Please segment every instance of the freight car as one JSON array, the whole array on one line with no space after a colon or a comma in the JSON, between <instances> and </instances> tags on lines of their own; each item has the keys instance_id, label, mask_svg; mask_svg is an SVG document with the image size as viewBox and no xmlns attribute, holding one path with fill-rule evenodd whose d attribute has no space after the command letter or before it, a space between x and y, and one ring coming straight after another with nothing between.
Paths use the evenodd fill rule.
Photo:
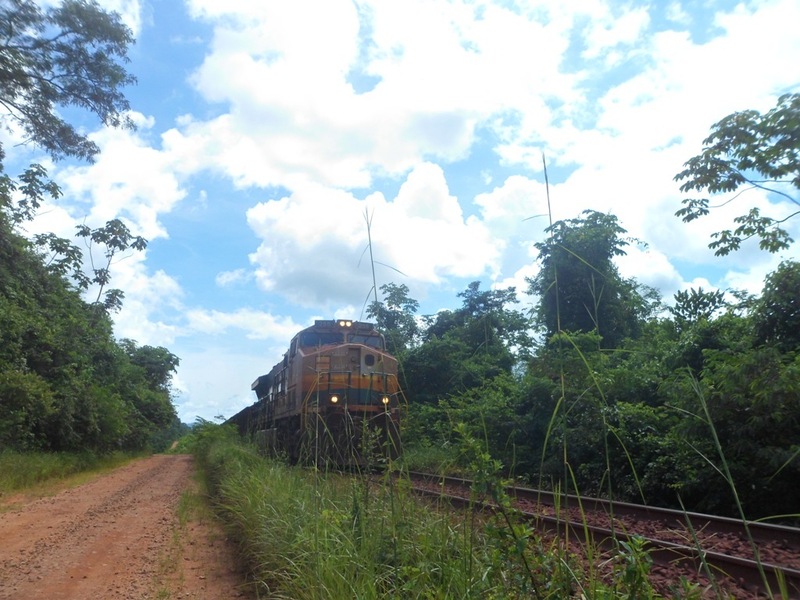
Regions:
<instances>
[{"instance_id":1,"label":"freight car","mask_svg":"<svg viewBox=\"0 0 800 600\"><path fill-rule=\"evenodd\" d=\"M402 398L397 376L397 360L385 351L385 339L371 323L346 320L316 320L313 326L304 329L294 336L282 361L275 365L270 372L257 378L251 386L258 401L227 420L236 425L241 433L256 439L261 447L272 453L283 453L293 462L331 463L340 466L365 466L386 458L398 456L400 447L399 427Z\"/></svg>"}]
</instances>

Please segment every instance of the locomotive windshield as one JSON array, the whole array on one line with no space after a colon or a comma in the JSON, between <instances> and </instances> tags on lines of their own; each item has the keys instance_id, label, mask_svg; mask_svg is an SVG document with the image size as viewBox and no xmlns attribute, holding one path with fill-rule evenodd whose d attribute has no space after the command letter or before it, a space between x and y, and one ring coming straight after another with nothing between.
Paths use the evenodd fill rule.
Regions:
<instances>
[{"instance_id":1,"label":"locomotive windshield","mask_svg":"<svg viewBox=\"0 0 800 600\"><path fill-rule=\"evenodd\" d=\"M372 335L368 335L352 334L349 337L349 343L361 344L373 347L379 350L383 350L383 345L381 336Z\"/></svg>"},{"instance_id":2,"label":"locomotive windshield","mask_svg":"<svg viewBox=\"0 0 800 600\"><path fill-rule=\"evenodd\" d=\"M343 333L339 332L323 333L325 332L306 332L300 335L300 346L305 347L314 347L328 345L340 344L344 343L344 337Z\"/></svg>"}]
</instances>

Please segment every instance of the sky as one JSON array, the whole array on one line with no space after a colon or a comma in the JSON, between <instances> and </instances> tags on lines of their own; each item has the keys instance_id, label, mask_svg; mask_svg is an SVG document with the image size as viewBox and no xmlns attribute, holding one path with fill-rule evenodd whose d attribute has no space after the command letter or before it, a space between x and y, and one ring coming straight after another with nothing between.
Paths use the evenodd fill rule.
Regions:
<instances>
[{"instance_id":1,"label":"sky","mask_svg":"<svg viewBox=\"0 0 800 600\"><path fill-rule=\"evenodd\" d=\"M536 247L551 221L578 218L585 209L614 214L629 235L641 241L616 261L622 275L658 289L666 301L687 288L762 290L764 277L783 259L798 259L797 246L773 256L750 244L728 257L716 257L707 247L710 232L730 227L731 219L754 205L778 219L793 211L789 203L753 190L734 200L719 197L710 216L687 225L674 215L684 197L674 179L685 161L699 153L712 125L733 111L771 109L781 94L800 91L800 4L795 0L732 1L370 0L99 0L102 7L119 12L136 37L127 68L139 81L127 90L136 130L108 130L84 115L74 116L102 151L94 164L50 160L34 148L4 142L7 172L36 159L44 164L64 195L46 206L29 229L70 237L81 222L95 227L117 217L150 242L145 251L122 256L111 268L112 285L125 291L124 308L114 316L116 337L167 348L182 361L173 382L177 413L183 422L231 416L256 400L249 384L279 360L293 335L319 318L363 319L374 286L367 243L369 221L377 284L405 284L425 315L462 305L458 294L476 279L483 290L516 287L522 310L535 305L525 280L538 272ZM793 238L800 240L800 219L787 222Z\"/></svg>"}]
</instances>

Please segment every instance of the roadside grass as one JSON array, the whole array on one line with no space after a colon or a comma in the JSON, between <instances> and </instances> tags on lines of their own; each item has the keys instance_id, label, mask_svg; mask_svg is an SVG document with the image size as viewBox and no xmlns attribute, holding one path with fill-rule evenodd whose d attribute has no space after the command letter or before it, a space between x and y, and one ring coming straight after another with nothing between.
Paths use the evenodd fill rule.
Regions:
<instances>
[{"instance_id":1,"label":"roadside grass","mask_svg":"<svg viewBox=\"0 0 800 600\"><path fill-rule=\"evenodd\" d=\"M22 453L3 449L0 453L0 498L16 492L24 492L36 496L44 496L65 488L76 486L139 457L140 456L118 452L100 456L89 453L56 453L34 452Z\"/></svg>"},{"instance_id":2,"label":"roadside grass","mask_svg":"<svg viewBox=\"0 0 800 600\"><path fill-rule=\"evenodd\" d=\"M488 493L501 503L502 510L488 514L475 509L456 510L444 499L423 500L412 493L406 477L395 478L392 463L381 476L346 476L333 472L293 467L260 457L254 448L226 438L206 446L206 454L198 459L207 476L211 498L240 548L258 588L259 597L304 599L319 598L522 598L555 599L578 597L590 599L630 598L660 598L648 584L646 556L637 548L623 549L603 575L563 547L558 539L541 537L515 513L493 482L495 464L479 451L472 463L484 488L475 490L477 495Z\"/></svg>"}]
</instances>

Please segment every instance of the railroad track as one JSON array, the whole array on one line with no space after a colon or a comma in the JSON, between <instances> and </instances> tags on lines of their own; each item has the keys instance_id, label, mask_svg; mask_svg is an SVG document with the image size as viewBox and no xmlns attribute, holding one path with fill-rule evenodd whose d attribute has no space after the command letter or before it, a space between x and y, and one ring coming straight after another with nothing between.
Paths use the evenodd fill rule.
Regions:
<instances>
[{"instance_id":1,"label":"railroad track","mask_svg":"<svg viewBox=\"0 0 800 600\"><path fill-rule=\"evenodd\" d=\"M781 598L781 587L788 589L789 599L800 599L800 528L757 522L743 522L735 519L599 499L560 494L521 487L509 487L504 491L513 499L515 508L540 529L556 533L564 539L584 544L588 535L597 547L609 549L635 535L643 538L654 563L665 566L688 565L697 572L706 567L713 572L715 579L727 578L750 594ZM444 498L465 505L473 503L470 499L472 482L465 479L418 473L409 473L414 491Z\"/></svg>"}]
</instances>

